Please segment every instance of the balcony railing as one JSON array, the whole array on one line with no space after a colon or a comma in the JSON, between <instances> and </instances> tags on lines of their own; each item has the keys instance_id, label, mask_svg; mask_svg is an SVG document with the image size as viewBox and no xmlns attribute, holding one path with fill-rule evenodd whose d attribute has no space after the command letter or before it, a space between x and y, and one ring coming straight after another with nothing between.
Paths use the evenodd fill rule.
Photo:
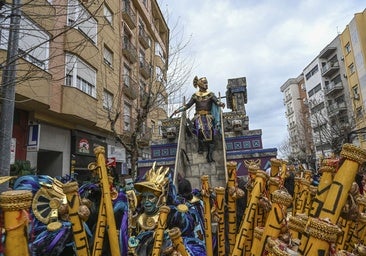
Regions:
<instances>
[{"instance_id":1,"label":"balcony railing","mask_svg":"<svg viewBox=\"0 0 366 256\"><path fill-rule=\"evenodd\" d=\"M330 62L326 64L326 65L322 67L321 72L322 70L322 76L326 77L330 77L336 73L338 70L339 72L339 62L337 61L333 61L335 62Z\"/></svg>"},{"instance_id":2,"label":"balcony railing","mask_svg":"<svg viewBox=\"0 0 366 256\"><path fill-rule=\"evenodd\" d=\"M129 1L123 0L121 1L123 2L122 9L122 17L123 19L129 27L130 29L134 29L136 26L136 14L132 9L130 4Z\"/></svg>"},{"instance_id":3,"label":"balcony railing","mask_svg":"<svg viewBox=\"0 0 366 256\"><path fill-rule=\"evenodd\" d=\"M140 63L139 68L140 66L140 72L142 76L146 79L150 78L151 76L151 65L144 59L140 58Z\"/></svg>"},{"instance_id":4,"label":"balcony railing","mask_svg":"<svg viewBox=\"0 0 366 256\"><path fill-rule=\"evenodd\" d=\"M332 93L337 92L343 90L344 86L343 88L343 83L340 81L336 83L332 82L325 86L325 94L328 95Z\"/></svg>"},{"instance_id":5,"label":"balcony railing","mask_svg":"<svg viewBox=\"0 0 366 256\"><path fill-rule=\"evenodd\" d=\"M328 107L328 112L330 117L335 116L333 115L337 115L342 111L347 110L347 107L345 102L340 102L342 103L337 103L333 104Z\"/></svg>"},{"instance_id":6,"label":"balcony railing","mask_svg":"<svg viewBox=\"0 0 366 256\"><path fill-rule=\"evenodd\" d=\"M146 49L150 47L150 39L149 37L143 29L140 29L139 32L138 37L139 35L139 41L142 46Z\"/></svg>"},{"instance_id":7,"label":"balcony railing","mask_svg":"<svg viewBox=\"0 0 366 256\"><path fill-rule=\"evenodd\" d=\"M132 63L136 63L138 58L136 47L129 41L128 37L124 37L123 42L122 48L122 52L127 59Z\"/></svg>"},{"instance_id":8,"label":"balcony railing","mask_svg":"<svg viewBox=\"0 0 366 256\"><path fill-rule=\"evenodd\" d=\"M132 100L133 100L137 99L138 95L138 86L137 82L128 75L124 75L123 78L123 90L124 94Z\"/></svg>"}]
</instances>

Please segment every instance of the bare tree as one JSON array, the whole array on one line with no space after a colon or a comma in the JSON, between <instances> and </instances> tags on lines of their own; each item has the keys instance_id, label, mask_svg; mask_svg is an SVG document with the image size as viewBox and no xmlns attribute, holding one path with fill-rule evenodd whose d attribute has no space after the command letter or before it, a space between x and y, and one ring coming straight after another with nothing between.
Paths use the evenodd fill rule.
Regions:
<instances>
[{"instance_id":1,"label":"bare tree","mask_svg":"<svg viewBox=\"0 0 366 256\"><path fill-rule=\"evenodd\" d=\"M132 105L133 111L132 115L134 116L133 121L135 121L130 131L125 133L119 133L116 127L117 122L124 118L120 108L122 96L115 102L115 106L109 112L109 119L112 130L117 141L121 143L130 157L131 169L131 175L136 178L137 172L137 166L138 160L141 155L141 150L145 147L149 147L145 140L144 136L149 135L149 118L164 119L168 117L168 111L167 107L169 102L173 102L183 97L185 85L191 78L191 72L193 65L193 60L188 58L185 52L188 48L191 38L185 39L184 31L179 29L179 23L176 23L171 30L169 45L169 51L166 66L167 71L166 75L156 73L151 76L148 83L142 88L140 87L139 95Z\"/></svg>"}]
</instances>

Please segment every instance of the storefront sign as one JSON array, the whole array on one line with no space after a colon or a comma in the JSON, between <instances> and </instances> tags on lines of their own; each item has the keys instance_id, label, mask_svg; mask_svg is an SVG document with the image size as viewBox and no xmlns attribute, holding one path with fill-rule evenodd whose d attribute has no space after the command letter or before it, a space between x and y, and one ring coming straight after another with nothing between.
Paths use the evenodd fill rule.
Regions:
<instances>
[{"instance_id":1,"label":"storefront sign","mask_svg":"<svg viewBox=\"0 0 366 256\"><path fill-rule=\"evenodd\" d=\"M40 134L40 125L38 124L34 125L29 125L28 136L27 151L37 151L39 150Z\"/></svg>"}]
</instances>

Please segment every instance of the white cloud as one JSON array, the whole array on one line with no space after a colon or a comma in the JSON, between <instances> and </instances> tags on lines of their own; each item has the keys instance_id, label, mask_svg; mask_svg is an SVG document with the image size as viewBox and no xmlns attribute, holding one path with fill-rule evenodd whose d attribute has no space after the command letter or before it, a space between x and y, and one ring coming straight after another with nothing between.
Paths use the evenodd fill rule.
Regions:
<instances>
[{"instance_id":1,"label":"white cloud","mask_svg":"<svg viewBox=\"0 0 366 256\"><path fill-rule=\"evenodd\" d=\"M322 49L334 39L338 33L342 32L353 17L354 13L364 11L366 0L350 1L339 0L327 1L311 0L295 1L291 0L275 1L252 1L232 0L228 1L208 0L193 1L183 0L159 0L163 14L167 9L171 20L176 21L179 16L180 25L184 28L184 32L192 38L190 45L190 57L195 60L193 75L204 76L208 78L210 90L225 95L227 79L245 76L247 78L248 102L246 106L250 129L262 129L262 137L264 148L278 147L287 135L287 125L280 87L288 78L297 77ZM188 80L189 93L195 92L191 83L192 78Z\"/></svg>"}]
</instances>

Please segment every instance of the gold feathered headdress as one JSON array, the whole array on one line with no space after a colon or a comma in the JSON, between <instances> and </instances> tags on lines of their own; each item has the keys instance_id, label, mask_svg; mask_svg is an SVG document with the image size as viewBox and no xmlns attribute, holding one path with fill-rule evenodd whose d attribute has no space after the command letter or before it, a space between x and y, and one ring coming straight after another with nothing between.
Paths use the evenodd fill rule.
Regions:
<instances>
[{"instance_id":1,"label":"gold feathered headdress","mask_svg":"<svg viewBox=\"0 0 366 256\"><path fill-rule=\"evenodd\" d=\"M145 175L145 181L139 182L134 184L135 189L141 193L144 191L152 191L155 195L159 196L164 192L164 188L167 183L169 179L165 176L167 175L169 171L169 167L165 167L161 166L157 170L155 169L156 165L155 161L152 167Z\"/></svg>"}]
</instances>

